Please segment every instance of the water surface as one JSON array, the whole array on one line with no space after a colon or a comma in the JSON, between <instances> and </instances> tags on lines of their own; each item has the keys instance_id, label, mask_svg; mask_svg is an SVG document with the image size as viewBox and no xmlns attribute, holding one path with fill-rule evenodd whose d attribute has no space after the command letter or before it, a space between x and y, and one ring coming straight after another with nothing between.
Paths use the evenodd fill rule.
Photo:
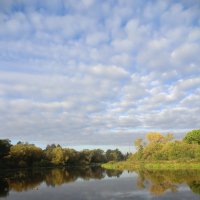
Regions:
<instances>
[{"instance_id":1,"label":"water surface","mask_svg":"<svg viewBox=\"0 0 200 200\"><path fill-rule=\"evenodd\" d=\"M200 199L200 171L191 170L187 171L186 170L172 171L162 171L140 170L133 172L124 171L106 170L99 167L87 167L83 168L63 168L49 169L25 170L0 171L0 198L8 200L54 200L52 199L60 200L64 200L68 199L73 200L93 200L91 199L100 200L119 200L123 199L127 200L134 199L141 200L148 199L165 200L169 199L182 200L189 200L187 199L195 200Z\"/></svg>"}]
</instances>

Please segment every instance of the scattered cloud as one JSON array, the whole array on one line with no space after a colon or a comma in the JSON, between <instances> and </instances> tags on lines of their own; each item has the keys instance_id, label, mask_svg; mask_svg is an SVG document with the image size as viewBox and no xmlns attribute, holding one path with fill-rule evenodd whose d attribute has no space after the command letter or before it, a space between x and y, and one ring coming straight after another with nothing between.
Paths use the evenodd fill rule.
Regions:
<instances>
[{"instance_id":1,"label":"scattered cloud","mask_svg":"<svg viewBox=\"0 0 200 200\"><path fill-rule=\"evenodd\" d=\"M198 0L185 1L181 0L154 1L110 0L106 1L88 0L81 0L78 4L73 0L30 1L22 0L18 1L2 0L0 4L0 121L0 137L15 140L39 141L44 144L55 142L65 145L82 144L115 144L128 145L132 139L143 136L145 132L155 130L166 132L175 132L178 138L188 130L200 127L200 70L199 66L200 62L200 4Z\"/></svg>"}]
</instances>

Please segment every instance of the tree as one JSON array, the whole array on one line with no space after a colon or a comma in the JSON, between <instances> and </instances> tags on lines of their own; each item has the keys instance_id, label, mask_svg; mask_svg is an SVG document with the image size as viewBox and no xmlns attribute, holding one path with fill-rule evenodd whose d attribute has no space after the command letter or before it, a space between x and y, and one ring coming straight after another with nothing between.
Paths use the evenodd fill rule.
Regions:
<instances>
[{"instance_id":1,"label":"tree","mask_svg":"<svg viewBox=\"0 0 200 200\"><path fill-rule=\"evenodd\" d=\"M164 140L164 144L165 143L172 141L174 138L174 137L173 133L169 133L165 136Z\"/></svg>"},{"instance_id":2,"label":"tree","mask_svg":"<svg viewBox=\"0 0 200 200\"><path fill-rule=\"evenodd\" d=\"M65 165L77 165L79 159L78 152L73 149L68 148L64 148L65 161Z\"/></svg>"},{"instance_id":3,"label":"tree","mask_svg":"<svg viewBox=\"0 0 200 200\"><path fill-rule=\"evenodd\" d=\"M47 145L46 148L46 150L51 150L57 147L55 144L50 144L52 145Z\"/></svg>"},{"instance_id":4,"label":"tree","mask_svg":"<svg viewBox=\"0 0 200 200\"><path fill-rule=\"evenodd\" d=\"M52 150L52 155L53 155L52 159L52 163L55 164L64 164L65 158L64 153L61 147L58 146Z\"/></svg>"},{"instance_id":5,"label":"tree","mask_svg":"<svg viewBox=\"0 0 200 200\"><path fill-rule=\"evenodd\" d=\"M93 163L101 163L106 161L106 158L103 150L99 149L94 149L96 150L92 150L92 155L93 153L91 161Z\"/></svg>"},{"instance_id":6,"label":"tree","mask_svg":"<svg viewBox=\"0 0 200 200\"><path fill-rule=\"evenodd\" d=\"M134 155L137 157L137 159L141 159L143 153L144 145L145 145L142 139L140 138L139 138L135 140L134 143L138 152Z\"/></svg>"},{"instance_id":7,"label":"tree","mask_svg":"<svg viewBox=\"0 0 200 200\"><path fill-rule=\"evenodd\" d=\"M144 145L143 140L140 138L139 138L134 141L134 145L135 145L137 150L139 150L143 149Z\"/></svg>"},{"instance_id":8,"label":"tree","mask_svg":"<svg viewBox=\"0 0 200 200\"><path fill-rule=\"evenodd\" d=\"M0 140L0 159L7 155L8 155L8 154L10 150L11 145L10 140L6 139L4 140Z\"/></svg>"},{"instance_id":9,"label":"tree","mask_svg":"<svg viewBox=\"0 0 200 200\"><path fill-rule=\"evenodd\" d=\"M160 152L163 146L163 144L159 142L154 142L149 144L143 149L144 150L140 153L138 150L138 157L139 159L148 160L159 160L160 156L159 152Z\"/></svg>"},{"instance_id":10,"label":"tree","mask_svg":"<svg viewBox=\"0 0 200 200\"><path fill-rule=\"evenodd\" d=\"M187 133L183 140L188 143L190 144L195 143L200 144L200 129L198 130L193 130Z\"/></svg>"},{"instance_id":11,"label":"tree","mask_svg":"<svg viewBox=\"0 0 200 200\"><path fill-rule=\"evenodd\" d=\"M91 151L87 149L84 150L83 149L80 153L79 151L79 162L78 160L79 164L83 165L87 165L91 163L91 160L93 155L92 151Z\"/></svg>"},{"instance_id":12,"label":"tree","mask_svg":"<svg viewBox=\"0 0 200 200\"><path fill-rule=\"evenodd\" d=\"M110 149L106 151L106 157L108 161L120 161L124 159L124 155L117 149L113 150L111 150Z\"/></svg>"},{"instance_id":13,"label":"tree","mask_svg":"<svg viewBox=\"0 0 200 200\"><path fill-rule=\"evenodd\" d=\"M22 165L23 167L27 166L25 165L32 166L33 163L36 162L40 161L43 156L43 153L41 148L37 147L36 146L32 144L30 144L24 143L26 144L21 143L23 144L19 144L13 145L10 149L10 154L13 159L18 162L18 164Z\"/></svg>"},{"instance_id":14,"label":"tree","mask_svg":"<svg viewBox=\"0 0 200 200\"><path fill-rule=\"evenodd\" d=\"M150 144L153 143L164 143L162 144L172 141L174 137L172 133L169 133L165 136L158 132L149 132L151 133L147 133L146 137L148 141Z\"/></svg>"},{"instance_id":15,"label":"tree","mask_svg":"<svg viewBox=\"0 0 200 200\"><path fill-rule=\"evenodd\" d=\"M146 137L149 143L163 142L164 141L164 137L161 133L157 132L149 132L151 133L147 133Z\"/></svg>"}]
</instances>

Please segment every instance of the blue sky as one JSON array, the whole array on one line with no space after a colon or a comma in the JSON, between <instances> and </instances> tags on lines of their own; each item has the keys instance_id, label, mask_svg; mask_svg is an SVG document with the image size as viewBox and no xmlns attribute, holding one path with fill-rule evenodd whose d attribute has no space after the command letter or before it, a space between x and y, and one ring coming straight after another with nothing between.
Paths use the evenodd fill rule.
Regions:
<instances>
[{"instance_id":1,"label":"blue sky","mask_svg":"<svg viewBox=\"0 0 200 200\"><path fill-rule=\"evenodd\" d=\"M0 0L0 7L0 138L9 138L13 141L29 141L43 146L49 143L59 143L63 145L130 145L136 137L143 137L145 133L150 131L173 132L178 139L189 130L200 128L200 0L162 0L158 1L124 0L36 0Z\"/></svg>"}]
</instances>

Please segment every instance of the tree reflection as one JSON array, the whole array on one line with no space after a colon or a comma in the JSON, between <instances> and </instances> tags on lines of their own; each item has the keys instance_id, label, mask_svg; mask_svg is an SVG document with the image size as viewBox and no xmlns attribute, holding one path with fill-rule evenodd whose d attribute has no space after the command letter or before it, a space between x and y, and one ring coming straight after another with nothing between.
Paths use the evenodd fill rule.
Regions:
<instances>
[{"instance_id":1,"label":"tree reflection","mask_svg":"<svg viewBox=\"0 0 200 200\"><path fill-rule=\"evenodd\" d=\"M158 171L144 170L140 170L142 171L137 171L138 175L137 186L141 189L148 189L152 194L156 195L160 195L169 190L172 192L176 192L178 189L178 185L183 183L187 183L191 190L195 193L196 193L200 194L200 171L192 170L183 170L175 171L177 170L167 171Z\"/></svg>"},{"instance_id":2,"label":"tree reflection","mask_svg":"<svg viewBox=\"0 0 200 200\"><path fill-rule=\"evenodd\" d=\"M120 177L123 172L118 170L106 170L106 173L108 177Z\"/></svg>"},{"instance_id":3,"label":"tree reflection","mask_svg":"<svg viewBox=\"0 0 200 200\"><path fill-rule=\"evenodd\" d=\"M0 178L0 197L6 197L8 195L9 191L9 186L8 182L4 179Z\"/></svg>"},{"instance_id":4,"label":"tree reflection","mask_svg":"<svg viewBox=\"0 0 200 200\"><path fill-rule=\"evenodd\" d=\"M48 172L50 173L47 173L44 180L48 186L53 186L53 187L57 185L61 185L66 182L68 182L68 180L69 176L68 175L67 177L68 173L67 171L66 174L64 169L53 169Z\"/></svg>"},{"instance_id":5,"label":"tree reflection","mask_svg":"<svg viewBox=\"0 0 200 200\"><path fill-rule=\"evenodd\" d=\"M190 188L194 193L199 194L200 194L200 180L196 181L194 181L188 184Z\"/></svg>"},{"instance_id":6,"label":"tree reflection","mask_svg":"<svg viewBox=\"0 0 200 200\"><path fill-rule=\"evenodd\" d=\"M16 172L12 171L8 172L0 172L0 197L4 197L8 195L10 191L15 191L20 192L29 190L38 189L41 183L44 183L48 186L54 187L67 183L74 182L78 179L88 180L93 179L102 179L106 177L120 177L123 171L113 170L106 170L100 167L84 167L82 168L59 168L47 169L43 168L36 170L21 170ZM186 170L172 171L159 171L143 170L139 170L135 172L138 174L137 183L138 188L143 189L148 189L151 194L157 195L161 195L167 191L176 192L179 184L186 183L193 192L200 195L200 171L191 170L187 171Z\"/></svg>"},{"instance_id":7,"label":"tree reflection","mask_svg":"<svg viewBox=\"0 0 200 200\"><path fill-rule=\"evenodd\" d=\"M42 170L41 172L30 170L23 170L16 172L12 175L11 173L10 176L12 176L8 178L8 181L10 190L13 190L19 192L26 191L28 190L37 188L42 182L44 177L44 174Z\"/></svg>"},{"instance_id":8,"label":"tree reflection","mask_svg":"<svg viewBox=\"0 0 200 200\"><path fill-rule=\"evenodd\" d=\"M5 179L0 179L0 196L4 196L8 195L10 189L11 190L19 192L25 191L33 189L37 189L42 182L46 183L47 186L49 186L53 187L61 185L65 183L74 182L79 178L84 179L82 180L98 179L102 179L107 175L108 177L115 176L119 177L122 173L121 171L110 170L106 170L100 167L84 167L82 168L59 168L49 169L27 170L21 170L16 172L10 171L12 172L5 172L5 173L1 175L7 178Z\"/></svg>"}]
</instances>

